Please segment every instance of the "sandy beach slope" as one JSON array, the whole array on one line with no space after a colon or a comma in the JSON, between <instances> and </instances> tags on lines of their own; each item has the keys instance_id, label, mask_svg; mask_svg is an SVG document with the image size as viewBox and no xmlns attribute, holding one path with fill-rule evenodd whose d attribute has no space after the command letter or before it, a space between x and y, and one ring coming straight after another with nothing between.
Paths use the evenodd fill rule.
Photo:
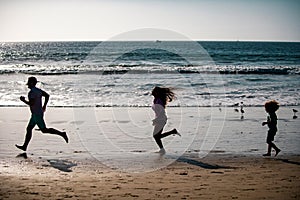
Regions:
<instances>
[{"instance_id":1,"label":"sandy beach slope","mask_svg":"<svg viewBox=\"0 0 300 200\"><path fill-rule=\"evenodd\" d=\"M168 154L161 156L156 154L157 147L152 138L151 121L154 113L148 108L48 108L45 118L48 126L68 131L70 140L69 144L64 143L63 139L55 136L41 134L38 130L34 130L34 135L26 154L15 148L13 144L22 144L24 137L24 133L30 114L27 108L15 108L0 108L0 175L1 179L0 188L0 199L300 199L300 174L299 119L292 119L293 114L290 107L280 109L278 113L279 119L278 124L279 132L275 140L282 152L276 157L265 158L261 156L266 150L265 140L267 128L261 126L261 121L265 120L266 114L262 108L245 108L244 120L233 108L167 108L169 119L167 129L175 127L181 132L182 137L171 137L163 140Z\"/></svg>"}]
</instances>

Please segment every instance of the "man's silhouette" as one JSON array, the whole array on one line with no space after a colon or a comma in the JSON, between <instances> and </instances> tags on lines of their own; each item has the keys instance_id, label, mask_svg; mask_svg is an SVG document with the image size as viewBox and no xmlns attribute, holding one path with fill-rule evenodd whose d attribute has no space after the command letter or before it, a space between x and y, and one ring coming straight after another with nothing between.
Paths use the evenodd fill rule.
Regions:
<instances>
[{"instance_id":1,"label":"man's silhouette","mask_svg":"<svg viewBox=\"0 0 300 200\"><path fill-rule=\"evenodd\" d=\"M28 94L28 102L23 95L20 98L20 100L29 106L32 114L27 127L26 132L25 140L23 145L22 146L18 145L14 145L18 148L24 151L26 151L29 143L32 137L32 131L36 124L38 126L40 130L44 133L55 134L60 136L64 138L64 139L68 144L68 138L66 132L62 132L57 130L53 128L47 128L43 118L44 112L46 111L46 107L49 100L50 95L44 91L36 87L37 81L38 80L34 77L29 77L27 83L28 87L30 90ZM45 98L43 106L42 105L42 97L44 97Z\"/></svg>"}]
</instances>

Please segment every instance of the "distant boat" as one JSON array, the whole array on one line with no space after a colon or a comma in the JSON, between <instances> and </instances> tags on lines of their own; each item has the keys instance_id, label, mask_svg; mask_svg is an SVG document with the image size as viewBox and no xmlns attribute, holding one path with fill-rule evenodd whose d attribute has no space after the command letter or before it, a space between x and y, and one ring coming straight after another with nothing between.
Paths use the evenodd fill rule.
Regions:
<instances>
[{"instance_id":1,"label":"distant boat","mask_svg":"<svg viewBox=\"0 0 300 200\"><path fill-rule=\"evenodd\" d=\"M161 43L161 41L159 40L154 41L157 43Z\"/></svg>"}]
</instances>

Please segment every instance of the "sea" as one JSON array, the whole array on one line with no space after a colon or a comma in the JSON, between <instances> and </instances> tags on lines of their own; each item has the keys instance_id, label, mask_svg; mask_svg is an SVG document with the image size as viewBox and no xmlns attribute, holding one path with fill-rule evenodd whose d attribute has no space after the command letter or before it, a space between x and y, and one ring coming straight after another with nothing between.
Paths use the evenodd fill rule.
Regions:
<instances>
[{"instance_id":1,"label":"sea","mask_svg":"<svg viewBox=\"0 0 300 200\"><path fill-rule=\"evenodd\" d=\"M155 86L170 87L176 94L176 99L168 105L172 107L216 107L241 105L246 106L261 106L268 100L275 99L283 106L298 106L300 98L300 42L279 42L213 41L110 41L58 42L0 42L0 106L24 106L19 99L21 95L26 96L28 92L26 84L28 77L35 76L39 81L37 86L48 92L51 97L48 106L63 107L147 107L152 105L151 91Z\"/></svg>"}]
</instances>

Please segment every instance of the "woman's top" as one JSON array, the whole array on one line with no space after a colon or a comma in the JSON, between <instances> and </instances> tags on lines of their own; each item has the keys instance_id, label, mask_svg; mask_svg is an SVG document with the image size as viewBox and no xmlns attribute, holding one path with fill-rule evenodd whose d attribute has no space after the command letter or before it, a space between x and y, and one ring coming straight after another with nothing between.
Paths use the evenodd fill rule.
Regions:
<instances>
[{"instance_id":1,"label":"woman's top","mask_svg":"<svg viewBox=\"0 0 300 200\"><path fill-rule=\"evenodd\" d=\"M157 98L155 99L154 99L152 107L153 111L154 109L155 115L155 119L151 121L153 121L153 125L157 124L166 123L167 119L166 113L165 111L165 107L161 99Z\"/></svg>"}]
</instances>

